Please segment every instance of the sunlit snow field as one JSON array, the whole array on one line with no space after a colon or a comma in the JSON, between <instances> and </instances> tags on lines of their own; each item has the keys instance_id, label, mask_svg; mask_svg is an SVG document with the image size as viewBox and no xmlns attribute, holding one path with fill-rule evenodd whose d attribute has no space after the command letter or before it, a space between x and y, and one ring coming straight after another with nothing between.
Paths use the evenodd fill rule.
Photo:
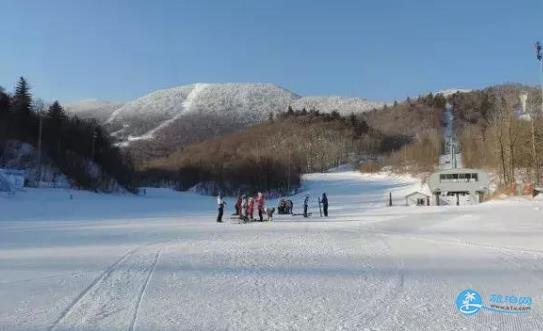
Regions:
<instances>
[{"instance_id":1,"label":"sunlit snow field","mask_svg":"<svg viewBox=\"0 0 543 331\"><path fill-rule=\"evenodd\" d=\"M147 196L111 195L61 190L28 190L13 197L0 196L0 330L366 330L543 330L543 203L520 198L486 203L477 206L423 207L405 207L403 196L419 188L415 180L401 177L365 176L351 171L306 175L303 190L294 198L295 212L301 212L301 202L306 193L311 194L313 218L276 215L273 222L240 224L227 218L224 224L215 223L216 207L214 198L160 189L147 189ZM472 316L465 316L456 309L455 302L458 293L470 287L486 297L494 293L532 297L533 302L529 313L517 315L481 311ZM316 198L325 191L330 199L330 218L320 218ZM396 207L386 207L388 192L392 192ZM229 198L226 215L232 214L233 200ZM276 206L277 201L268 201L268 206Z\"/></svg>"}]
</instances>

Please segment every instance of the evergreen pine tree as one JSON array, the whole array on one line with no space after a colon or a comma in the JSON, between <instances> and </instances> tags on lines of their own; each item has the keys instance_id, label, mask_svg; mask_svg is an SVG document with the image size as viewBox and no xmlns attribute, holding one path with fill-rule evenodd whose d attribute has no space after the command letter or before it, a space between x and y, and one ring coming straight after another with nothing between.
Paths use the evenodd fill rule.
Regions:
<instances>
[{"instance_id":1,"label":"evergreen pine tree","mask_svg":"<svg viewBox=\"0 0 543 331\"><path fill-rule=\"evenodd\" d=\"M10 128L10 119L11 115L9 111L10 103L10 98L8 94L4 90L1 86L0 89L0 141L4 140L5 138L9 136L8 132Z\"/></svg>"},{"instance_id":2,"label":"evergreen pine tree","mask_svg":"<svg viewBox=\"0 0 543 331\"><path fill-rule=\"evenodd\" d=\"M56 101L49 107L47 114L48 117L53 120L57 122L60 122L66 118L66 116L63 107L58 103L60 102Z\"/></svg>"},{"instance_id":3,"label":"evergreen pine tree","mask_svg":"<svg viewBox=\"0 0 543 331\"><path fill-rule=\"evenodd\" d=\"M17 84L13 98L13 109L15 113L22 115L29 115L32 109L32 97L29 85L27 81L21 76Z\"/></svg>"},{"instance_id":4,"label":"evergreen pine tree","mask_svg":"<svg viewBox=\"0 0 543 331\"><path fill-rule=\"evenodd\" d=\"M62 155L62 147L63 135L66 130L65 121L67 118L62 107L57 100L48 108L46 115L46 136L51 143L52 152L53 151L59 155ZM76 141L79 137L74 136L70 137L72 141Z\"/></svg>"},{"instance_id":5,"label":"evergreen pine tree","mask_svg":"<svg viewBox=\"0 0 543 331\"><path fill-rule=\"evenodd\" d=\"M4 114L8 112L9 111L10 103L10 99L9 95L5 92L4 88L0 86L0 114Z\"/></svg>"}]
</instances>

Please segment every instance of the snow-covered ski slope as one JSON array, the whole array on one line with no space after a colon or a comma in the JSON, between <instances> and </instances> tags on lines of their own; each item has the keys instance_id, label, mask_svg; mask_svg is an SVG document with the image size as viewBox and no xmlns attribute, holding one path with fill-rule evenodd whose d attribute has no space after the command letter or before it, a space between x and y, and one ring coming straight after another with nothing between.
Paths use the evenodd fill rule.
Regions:
<instances>
[{"instance_id":1,"label":"snow-covered ski slope","mask_svg":"<svg viewBox=\"0 0 543 331\"><path fill-rule=\"evenodd\" d=\"M475 206L445 207L385 207L388 192L392 192L395 204L403 203L403 194L416 190L419 184L410 178L362 175L354 172L343 172L306 175L304 183L305 190L295 197L295 212L301 211L301 201L307 192L311 193L313 218L276 215L274 222L244 224L215 222L215 198L148 188L146 196L108 195L59 190L30 190L12 197L0 196L0 330L543 330L543 268L543 202L520 199L490 202ZM498 314L483 310L472 316L461 315L454 305L457 293L470 287L487 297L493 294L528 296L533 299L532 311L525 315ZM318 218L316 195L328 192L331 218ZM231 214L233 202L230 198L227 210Z\"/></svg>"}]
</instances>

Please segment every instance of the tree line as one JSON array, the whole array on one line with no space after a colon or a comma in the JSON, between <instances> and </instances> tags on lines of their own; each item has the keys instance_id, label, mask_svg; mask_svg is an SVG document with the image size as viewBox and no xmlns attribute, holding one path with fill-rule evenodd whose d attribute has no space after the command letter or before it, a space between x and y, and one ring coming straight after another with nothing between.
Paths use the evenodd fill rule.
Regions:
<instances>
[{"instance_id":1,"label":"tree line","mask_svg":"<svg viewBox=\"0 0 543 331\"><path fill-rule=\"evenodd\" d=\"M537 89L526 86L509 84L489 88L479 91L454 95L451 99L456 116L457 134L460 138L462 155L465 167L483 168L495 171L501 185L507 186L521 180L537 184L541 184L541 173L542 161L540 155L543 150L543 121L541 117L541 92ZM526 112L522 113L521 93L526 95Z\"/></svg>"},{"instance_id":2,"label":"tree line","mask_svg":"<svg viewBox=\"0 0 543 331\"><path fill-rule=\"evenodd\" d=\"M94 120L83 120L75 116L68 116L57 100L47 107L41 100L35 100L32 96L31 89L26 79L21 77L17 83L13 94L8 93L4 88L0 87L0 153L4 152L3 146L9 141L15 140L27 143L37 148L41 144L41 152L49 158L59 170L69 178L74 186L94 190L112 190L117 183L130 191L134 189L134 172L132 163L129 157L125 155L115 146L108 133Z\"/></svg>"},{"instance_id":3,"label":"tree line","mask_svg":"<svg viewBox=\"0 0 543 331\"><path fill-rule=\"evenodd\" d=\"M355 115L343 117L336 112L326 114L313 110L294 110L290 107L286 112L279 114L265 123L254 125L243 131L189 145L176 151L167 157L151 161L142 173L142 177L152 181L167 178L180 189L187 189L198 183L213 183L212 189L230 193L260 191L273 191L290 192L298 188L302 173L321 171L349 162L362 153L376 153L380 147L381 134L370 128L364 120Z\"/></svg>"},{"instance_id":4,"label":"tree line","mask_svg":"<svg viewBox=\"0 0 543 331\"><path fill-rule=\"evenodd\" d=\"M395 171L416 173L434 171L437 167L443 144L442 131L443 109L448 101L453 108L455 133L459 140L464 167L485 169L496 174L499 186L509 187L519 181L529 182L539 186L542 182L543 168L543 127L541 90L533 87L516 84L504 84L470 92L456 93L446 98L438 94L422 96L415 100L410 99L364 114L369 126L388 134L383 140L391 148L373 161L363 163L363 171L377 171L386 166ZM524 110L520 95L526 95L526 103Z\"/></svg>"},{"instance_id":5,"label":"tree line","mask_svg":"<svg viewBox=\"0 0 543 331\"><path fill-rule=\"evenodd\" d=\"M397 172L409 172L413 173L433 171L438 163L438 158L442 150L443 143L442 134L442 118L447 99L441 94L432 95L431 93L414 99L408 98L402 102L396 102L381 109L376 109L362 115L371 127L383 133L381 141L380 154L374 158L362 163L361 168L362 172L374 172L379 171L384 167Z\"/></svg>"}]
</instances>

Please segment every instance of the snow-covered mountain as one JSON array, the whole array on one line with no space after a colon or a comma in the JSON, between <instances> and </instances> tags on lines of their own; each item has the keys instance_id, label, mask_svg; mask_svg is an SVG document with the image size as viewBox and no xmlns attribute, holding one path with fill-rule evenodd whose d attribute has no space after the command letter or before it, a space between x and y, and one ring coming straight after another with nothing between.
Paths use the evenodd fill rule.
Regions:
<instances>
[{"instance_id":1,"label":"snow-covered mountain","mask_svg":"<svg viewBox=\"0 0 543 331\"><path fill-rule=\"evenodd\" d=\"M218 136L242 129L249 125L267 120L273 114L286 111L290 105L294 109L318 110L322 112L338 111L343 114L364 112L376 108L380 108L385 104L380 102L371 102L364 99L334 96L311 96L303 97L276 85L259 83L233 83L215 84L197 83L156 91L124 104L91 100L66 105L67 111L85 118L93 117L103 124L119 142L119 146L129 146L132 152L144 158L167 154L181 146L205 139Z\"/></svg>"},{"instance_id":2,"label":"snow-covered mountain","mask_svg":"<svg viewBox=\"0 0 543 331\"><path fill-rule=\"evenodd\" d=\"M87 99L76 102L68 103L63 106L68 112L76 115L81 118L95 118L100 122L104 122L110 117L113 112L123 106L123 103L95 100L97 99Z\"/></svg>"},{"instance_id":3,"label":"snow-covered mountain","mask_svg":"<svg viewBox=\"0 0 543 331\"><path fill-rule=\"evenodd\" d=\"M232 125L241 126L267 119L270 113L274 113L286 110L289 104L300 97L285 89L269 84L209 84L200 83L156 91L135 100L127 103L112 113L105 123L111 128L116 137L130 141L152 139L162 135L185 119L210 118L222 119Z\"/></svg>"},{"instance_id":4,"label":"snow-covered mountain","mask_svg":"<svg viewBox=\"0 0 543 331\"><path fill-rule=\"evenodd\" d=\"M448 97L456 93L467 93L472 92L472 89L458 88L448 88L450 89L446 89L433 92L434 95L439 94L443 95L444 97Z\"/></svg>"}]
</instances>

